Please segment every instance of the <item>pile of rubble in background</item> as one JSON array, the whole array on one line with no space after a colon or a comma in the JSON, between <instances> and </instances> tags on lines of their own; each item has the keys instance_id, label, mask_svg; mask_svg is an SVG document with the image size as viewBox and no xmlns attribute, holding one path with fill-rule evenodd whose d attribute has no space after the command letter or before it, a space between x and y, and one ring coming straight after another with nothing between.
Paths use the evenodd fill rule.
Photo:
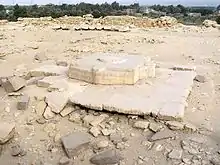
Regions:
<instances>
[{"instance_id":1,"label":"pile of rubble in background","mask_svg":"<svg viewBox=\"0 0 220 165\"><path fill-rule=\"evenodd\" d=\"M63 24L70 25L76 25L85 26L85 25L93 27L95 28L91 28L91 30L96 29L100 29L94 27L100 26L103 30L105 26L124 26L129 27L127 26L132 26L140 28L155 27L171 27L177 24L178 22L176 18L166 16L154 19L151 19L147 17L139 18L140 17L126 16L109 16L102 18L95 18L90 14L91 15L86 15L82 17L76 16L78 17L66 16L55 19L51 17L31 18L19 18L18 21L22 23L25 23L25 25L45 25L43 26L56 24L65 25Z\"/></svg>"},{"instance_id":2,"label":"pile of rubble in background","mask_svg":"<svg viewBox=\"0 0 220 165\"><path fill-rule=\"evenodd\" d=\"M215 28L219 28L220 30L220 25L215 21L210 20L206 20L203 22L203 26L207 27L207 28L211 27Z\"/></svg>"}]
</instances>

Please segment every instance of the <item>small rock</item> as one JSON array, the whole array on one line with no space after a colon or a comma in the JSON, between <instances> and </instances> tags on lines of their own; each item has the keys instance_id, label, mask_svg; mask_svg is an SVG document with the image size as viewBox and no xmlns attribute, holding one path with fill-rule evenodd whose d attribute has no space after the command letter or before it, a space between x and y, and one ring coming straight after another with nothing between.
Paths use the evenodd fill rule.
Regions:
<instances>
[{"instance_id":1,"label":"small rock","mask_svg":"<svg viewBox=\"0 0 220 165\"><path fill-rule=\"evenodd\" d=\"M63 110L66 105L68 101L68 95L64 93L60 92L51 92L51 94L50 92L46 98L46 102L51 109L54 113L59 113Z\"/></svg>"},{"instance_id":2,"label":"small rock","mask_svg":"<svg viewBox=\"0 0 220 165\"><path fill-rule=\"evenodd\" d=\"M8 113L10 113L10 107L8 105L6 108L5 106L5 111Z\"/></svg>"},{"instance_id":3,"label":"small rock","mask_svg":"<svg viewBox=\"0 0 220 165\"><path fill-rule=\"evenodd\" d=\"M3 144L4 144L10 140L11 139L12 139L15 133L15 125L14 123L10 123L0 122L0 145Z\"/></svg>"},{"instance_id":4,"label":"small rock","mask_svg":"<svg viewBox=\"0 0 220 165\"><path fill-rule=\"evenodd\" d=\"M113 130L106 129L102 129L101 131L104 136L109 136L112 132L113 134Z\"/></svg>"},{"instance_id":5,"label":"small rock","mask_svg":"<svg viewBox=\"0 0 220 165\"><path fill-rule=\"evenodd\" d=\"M61 116L64 117L68 115L75 110L73 107L67 107L63 109L60 113Z\"/></svg>"},{"instance_id":6,"label":"small rock","mask_svg":"<svg viewBox=\"0 0 220 165\"><path fill-rule=\"evenodd\" d=\"M26 154L27 153L23 150L19 144L16 144L12 146L11 149L11 155L14 156L25 156Z\"/></svg>"},{"instance_id":7,"label":"small rock","mask_svg":"<svg viewBox=\"0 0 220 165\"><path fill-rule=\"evenodd\" d=\"M143 140L142 145L146 146L149 151L152 147L153 145L153 143L149 141L144 141Z\"/></svg>"},{"instance_id":8,"label":"small rock","mask_svg":"<svg viewBox=\"0 0 220 165\"><path fill-rule=\"evenodd\" d=\"M34 59L40 62L48 60L48 58L44 52L40 52L42 53L37 53L34 57Z\"/></svg>"},{"instance_id":9,"label":"small rock","mask_svg":"<svg viewBox=\"0 0 220 165\"><path fill-rule=\"evenodd\" d=\"M68 157L64 156L62 157L61 157L59 161L59 165L69 165L70 163L70 159Z\"/></svg>"},{"instance_id":10,"label":"small rock","mask_svg":"<svg viewBox=\"0 0 220 165\"><path fill-rule=\"evenodd\" d=\"M155 132L155 133L160 131L163 127L162 125L155 123L150 123L149 128L151 131Z\"/></svg>"},{"instance_id":11,"label":"small rock","mask_svg":"<svg viewBox=\"0 0 220 165\"><path fill-rule=\"evenodd\" d=\"M117 143L116 148L120 150L124 150L126 147L126 143L124 142L119 142L121 143Z\"/></svg>"},{"instance_id":12,"label":"small rock","mask_svg":"<svg viewBox=\"0 0 220 165\"><path fill-rule=\"evenodd\" d=\"M26 95L23 96L22 95L20 99L17 103L17 109L20 110L26 110L28 108L30 97Z\"/></svg>"},{"instance_id":13,"label":"small rock","mask_svg":"<svg viewBox=\"0 0 220 165\"><path fill-rule=\"evenodd\" d=\"M198 75L193 79L196 81L201 83L205 83L206 80L204 76L200 75Z\"/></svg>"},{"instance_id":14,"label":"small rock","mask_svg":"<svg viewBox=\"0 0 220 165\"><path fill-rule=\"evenodd\" d=\"M65 61L56 61L56 64L59 66L64 66L64 67L68 66L68 63Z\"/></svg>"},{"instance_id":15,"label":"small rock","mask_svg":"<svg viewBox=\"0 0 220 165\"><path fill-rule=\"evenodd\" d=\"M152 136L150 140L153 141L166 139L170 138L175 137L175 133L173 131L167 130L163 130L161 131L156 133Z\"/></svg>"},{"instance_id":16,"label":"small rock","mask_svg":"<svg viewBox=\"0 0 220 165\"><path fill-rule=\"evenodd\" d=\"M210 163L213 165L220 165L220 159L216 158L212 158L214 159L210 160Z\"/></svg>"},{"instance_id":17,"label":"small rock","mask_svg":"<svg viewBox=\"0 0 220 165\"><path fill-rule=\"evenodd\" d=\"M181 150L174 149L168 154L168 158L173 159L175 159L180 160L182 157L183 151Z\"/></svg>"},{"instance_id":18,"label":"small rock","mask_svg":"<svg viewBox=\"0 0 220 165\"><path fill-rule=\"evenodd\" d=\"M48 106L48 108L47 106L43 115L44 118L48 120L49 119L51 119L55 117L55 113L51 111L53 110Z\"/></svg>"},{"instance_id":19,"label":"small rock","mask_svg":"<svg viewBox=\"0 0 220 165\"><path fill-rule=\"evenodd\" d=\"M13 76L15 77L11 77L7 79L2 79L2 85L6 92L8 93L15 92L19 90L25 86L26 85L26 81L23 79L17 76Z\"/></svg>"},{"instance_id":20,"label":"small rock","mask_svg":"<svg viewBox=\"0 0 220 165\"><path fill-rule=\"evenodd\" d=\"M176 121L167 121L166 124L167 125L169 129L174 130L183 130L184 128L184 124Z\"/></svg>"},{"instance_id":21,"label":"small rock","mask_svg":"<svg viewBox=\"0 0 220 165\"><path fill-rule=\"evenodd\" d=\"M149 125L149 122L145 121L138 121L136 122L135 122L133 126L134 128L143 129L147 129Z\"/></svg>"},{"instance_id":22,"label":"small rock","mask_svg":"<svg viewBox=\"0 0 220 165\"><path fill-rule=\"evenodd\" d=\"M98 149L102 149L108 147L109 146L109 142L107 140L103 140L103 141L98 142L96 146L97 146Z\"/></svg>"},{"instance_id":23,"label":"small rock","mask_svg":"<svg viewBox=\"0 0 220 165\"><path fill-rule=\"evenodd\" d=\"M94 118L95 119L90 122L90 125L95 126L97 126L101 123L107 118L110 116L106 114L101 114L100 116L97 116Z\"/></svg>"},{"instance_id":24,"label":"small rock","mask_svg":"<svg viewBox=\"0 0 220 165\"><path fill-rule=\"evenodd\" d=\"M19 92L11 92L13 93L8 93L8 96L24 96L24 94Z\"/></svg>"},{"instance_id":25,"label":"small rock","mask_svg":"<svg viewBox=\"0 0 220 165\"><path fill-rule=\"evenodd\" d=\"M33 125L33 124L35 120L36 119L32 116L28 116L26 122L27 125Z\"/></svg>"},{"instance_id":26,"label":"small rock","mask_svg":"<svg viewBox=\"0 0 220 165\"><path fill-rule=\"evenodd\" d=\"M69 116L69 121L79 123L81 122L81 119L80 114L76 113L71 113Z\"/></svg>"},{"instance_id":27,"label":"small rock","mask_svg":"<svg viewBox=\"0 0 220 165\"><path fill-rule=\"evenodd\" d=\"M62 143L64 147L68 157L71 158L72 158L78 155L79 153L80 152L86 149L89 145L90 141L89 134L85 133L77 132L75 133L73 133L68 135L61 138Z\"/></svg>"},{"instance_id":28,"label":"small rock","mask_svg":"<svg viewBox=\"0 0 220 165\"><path fill-rule=\"evenodd\" d=\"M196 125L195 127L193 124L189 123L184 123L184 130L190 131L193 132L197 131Z\"/></svg>"},{"instance_id":29,"label":"small rock","mask_svg":"<svg viewBox=\"0 0 220 165\"><path fill-rule=\"evenodd\" d=\"M89 133L91 133L94 137L98 137L101 133L100 129L96 127L92 127L89 131Z\"/></svg>"},{"instance_id":30,"label":"small rock","mask_svg":"<svg viewBox=\"0 0 220 165\"><path fill-rule=\"evenodd\" d=\"M122 142L122 138L121 134L117 133L114 133L110 135L109 138L112 142L112 143L116 145L118 143Z\"/></svg>"},{"instance_id":31,"label":"small rock","mask_svg":"<svg viewBox=\"0 0 220 165\"><path fill-rule=\"evenodd\" d=\"M47 121L46 122L45 118L41 117L39 118L35 121L39 124L45 124Z\"/></svg>"},{"instance_id":32,"label":"small rock","mask_svg":"<svg viewBox=\"0 0 220 165\"><path fill-rule=\"evenodd\" d=\"M45 111L45 110L47 106L48 105L44 102L46 101L39 101L36 106L35 109L35 111L38 116L42 116Z\"/></svg>"},{"instance_id":33,"label":"small rock","mask_svg":"<svg viewBox=\"0 0 220 165\"><path fill-rule=\"evenodd\" d=\"M45 77L41 76L39 77L33 77L28 80L27 80L26 84L27 86L32 85L38 84L37 83L38 81L43 79Z\"/></svg>"},{"instance_id":34,"label":"small rock","mask_svg":"<svg viewBox=\"0 0 220 165\"><path fill-rule=\"evenodd\" d=\"M90 159L90 162L97 165L108 165L121 163L119 162L124 159L116 150L108 150L103 152L102 152L94 156Z\"/></svg>"},{"instance_id":35,"label":"small rock","mask_svg":"<svg viewBox=\"0 0 220 165\"><path fill-rule=\"evenodd\" d=\"M55 143L60 141L61 139L61 135L59 133L54 136L54 141Z\"/></svg>"},{"instance_id":36,"label":"small rock","mask_svg":"<svg viewBox=\"0 0 220 165\"><path fill-rule=\"evenodd\" d=\"M191 160L188 158L182 158L183 163L187 164L191 164Z\"/></svg>"},{"instance_id":37,"label":"small rock","mask_svg":"<svg viewBox=\"0 0 220 165\"><path fill-rule=\"evenodd\" d=\"M152 147L152 149L156 151L156 152L160 152L165 148L160 144L155 143Z\"/></svg>"}]
</instances>

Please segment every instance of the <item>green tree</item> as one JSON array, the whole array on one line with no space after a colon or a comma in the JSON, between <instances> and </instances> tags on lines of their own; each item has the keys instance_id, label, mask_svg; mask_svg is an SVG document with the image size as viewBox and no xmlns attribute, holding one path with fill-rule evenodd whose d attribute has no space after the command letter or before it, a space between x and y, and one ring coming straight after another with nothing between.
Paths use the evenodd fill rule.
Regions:
<instances>
[{"instance_id":1,"label":"green tree","mask_svg":"<svg viewBox=\"0 0 220 165\"><path fill-rule=\"evenodd\" d=\"M14 7L14 16L17 20L18 17L27 17L27 11L26 7L22 6L19 6L17 3Z\"/></svg>"},{"instance_id":2,"label":"green tree","mask_svg":"<svg viewBox=\"0 0 220 165\"><path fill-rule=\"evenodd\" d=\"M216 21L219 25L220 23L220 17L219 15L216 19Z\"/></svg>"},{"instance_id":3,"label":"green tree","mask_svg":"<svg viewBox=\"0 0 220 165\"><path fill-rule=\"evenodd\" d=\"M0 5L0 19L6 19L6 10L4 6L2 5Z\"/></svg>"}]
</instances>

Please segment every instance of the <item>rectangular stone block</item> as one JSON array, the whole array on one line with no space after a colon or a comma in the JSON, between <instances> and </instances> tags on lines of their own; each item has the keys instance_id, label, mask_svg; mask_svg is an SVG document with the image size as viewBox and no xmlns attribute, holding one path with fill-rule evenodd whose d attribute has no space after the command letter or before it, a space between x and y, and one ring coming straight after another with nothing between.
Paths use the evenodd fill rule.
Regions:
<instances>
[{"instance_id":1,"label":"rectangular stone block","mask_svg":"<svg viewBox=\"0 0 220 165\"><path fill-rule=\"evenodd\" d=\"M11 77L6 79L2 79L2 85L6 92L11 93L11 92L15 92L19 90L25 86L26 85L26 81L22 78L15 76L13 77Z\"/></svg>"},{"instance_id":2,"label":"rectangular stone block","mask_svg":"<svg viewBox=\"0 0 220 165\"><path fill-rule=\"evenodd\" d=\"M20 110L26 110L28 108L30 97L26 95L23 96L22 95L17 103L17 109Z\"/></svg>"},{"instance_id":3,"label":"rectangular stone block","mask_svg":"<svg viewBox=\"0 0 220 165\"><path fill-rule=\"evenodd\" d=\"M61 138L62 143L67 155L69 158L73 158L79 155L80 152L82 152L89 147L90 142L90 138L89 134L85 133L78 132L74 133L68 135Z\"/></svg>"}]
</instances>

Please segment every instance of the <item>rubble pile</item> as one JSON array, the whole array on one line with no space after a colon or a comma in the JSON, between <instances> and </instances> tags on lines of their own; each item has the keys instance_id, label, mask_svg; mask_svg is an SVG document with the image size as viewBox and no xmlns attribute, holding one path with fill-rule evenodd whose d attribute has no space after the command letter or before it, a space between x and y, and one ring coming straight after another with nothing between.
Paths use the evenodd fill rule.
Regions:
<instances>
[{"instance_id":1,"label":"rubble pile","mask_svg":"<svg viewBox=\"0 0 220 165\"><path fill-rule=\"evenodd\" d=\"M211 27L215 28L219 28L220 26L216 21L209 20L205 20L203 23L203 27L204 26L208 28Z\"/></svg>"},{"instance_id":2,"label":"rubble pile","mask_svg":"<svg viewBox=\"0 0 220 165\"><path fill-rule=\"evenodd\" d=\"M79 27L75 27L75 30L109 30L113 29L113 31L121 31L116 29L122 29L122 27L136 27L140 28L155 27L171 27L177 24L178 23L176 19L172 17L166 16L155 19L151 19L147 17L140 18L131 16L107 16L103 18L97 18L99 19L93 18L92 14L88 14L81 17L77 16L77 17L70 16L66 16L54 19L51 17L31 18L18 18L18 21L24 23L28 25L30 24L37 25L44 25L44 26L48 25L52 25L56 24L61 25L71 25L76 26L80 25Z\"/></svg>"},{"instance_id":3,"label":"rubble pile","mask_svg":"<svg viewBox=\"0 0 220 165\"><path fill-rule=\"evenodd\" d=\"M3 25L8 23L8 20L0 20L0 25Z\"/></svg>"}]
</instances>

